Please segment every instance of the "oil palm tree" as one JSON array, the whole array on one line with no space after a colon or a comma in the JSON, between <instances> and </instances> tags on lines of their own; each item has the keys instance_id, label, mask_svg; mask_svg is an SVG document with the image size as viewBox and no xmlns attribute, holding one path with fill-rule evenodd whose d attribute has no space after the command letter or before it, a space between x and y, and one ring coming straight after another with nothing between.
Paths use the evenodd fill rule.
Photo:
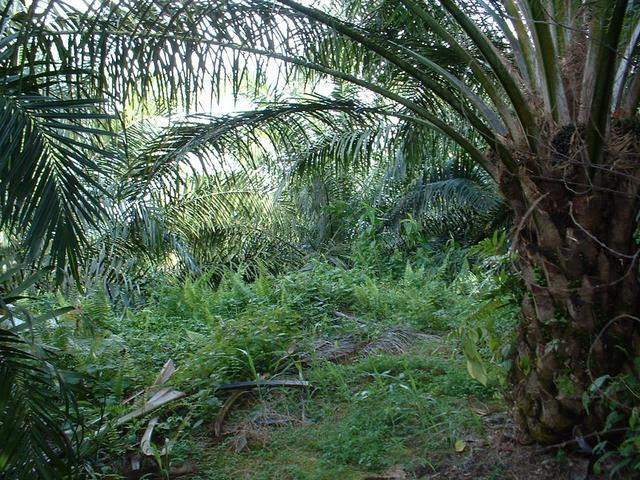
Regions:
<instances>
[{"instance_id":1,"label":"oil palm tree","mask_svg":"<svg viewBox=\"0 0 640 480\"><path fill-rule=\"evenodd\" d=\"M376 96L377 113L437 130L447 137L494 178L514 215L513 243L528 292L523 303L523 321L512 376L517 417L525 431L536 440L550 442L570 436L577 425L590 432L604 426L603 398L586 410L582 400L597 379L603 380L634 371L633 360L639 354L637 252L634 236L637 227L638 201L636 113L640 96L640 75L636 52L640 36L637 4L625 0L601 1L503 0L499 1L411 0L368 2L342 2L318 10L292 0L246 1L194 6L203 15L190 17L188 5L174 15L195 20L181 33L174 32L175 38L192 39L195 31L201 45L213 45L233 55L255 55L349 83Z\"/></svg>"},{"instance_id":2,"label":"oil palm tree","mask_svg":"<svg viewBox=\"0 0 640 480\"><path fill-rule=\"evenodd\" d=\"M256 109L231 115L207 117L204 123L202 115L195 115L167 130L157 144L151 143L148 149L153 164L161 171L164 164L173 165L180 155L191 155L201 158L214 155L222 165L225 158L232 158L247 170L266 169L278 185L279 202L295 207L291 214L296 220L299 241L313 250L341 249L359 233L355 226L364 204L378 209L385 219L378 227L397 236L401 222L409 213L419 220L429 236L444 238L457 237L472 242L490 235L506 218L504 205L492 177L466 156L457 146L419 124L390 122L388 112L380 106L345 96L339 87L329 96L314 95L283 103L272 102ZM340 205L351 210L348 214L340 213Z\"/></svg>"},{"instance_id":3,"label":"oil palm tree","mask_svg":"<svg viewBox=\"0 0 640 480\"><path fill-rule=\"evenodd\" d=\"M248 1L219 4L225 25L208 18L177 36L186 40L196 30L201 44L214 45L225 51L261 56L351 84L376 96L378 113L434 129L450 139L494 179L514 214L513 243L528 292L523 303L523 321L512 373L516 415L525 431L537 441L552 442L572 435L577 425L590 432L604 426L603 396L586 410L582 398L601 382L633 371L633 360L638 354L638 293L636 232L638 207L637 157L639 153L636 120L640 89L636 50L640 36L637 5L626 0L602 1L503 0L497 1L413 0L341 3L318 10L292 0Z\"/></svg>"},{"instance_id":4,"label":"oil palm tree","mask_svg":"<svg viewBox=\"0 0 640 480\"><path fill-rule=\"evenodd\" d=\"M95 160L102 153L96 138L108 132L96 122L109 121L109 116L101 107L101 100L87 92L82 94L82 80L91 73L85 69L68 67L63 60L54 60L57 54L48 37L51 26L45 21L46 17L22 11L16 2L3 2L0 19L0 120L2 127L0 138L0 174L3 182L0 190L1 228L6 234L19 236L26 248L24 253L28 260L42 259L51 264L68 264L77 269L79 247L86 239L85 228L99 220L101 210L96 194L99 190L96 175L100 169Z\"/></svg>"},{"instance_id":5,"label":"oil palm tree","mask_svg":"<svg viewBox=\"0 0 640 480\"><path fill-rule=\"evenodd\" d=\"M130 97L176 102L189 100L192 83L203 73L193 66L184 67L188 74L175 82L177 65L167 65L163 50L153 43L141 52L155 55L152 62L159 69L155 76L149 74L149 63L138 69L122 61L118 31L100 37L99 28L126 22L127 10L105 1L93 9L75 8L65 2L23 2L10 0L0 4L0 224L4 242L10 238L17 261L3 257L0 293L0 422L0 476L14 478L76 478L79 474L79 442L74 428L81 423L63 379L52 365L54 358L37 345L25 341L24 330L31 322L11 328L16 310L24 320L27 310L9 304L21 301L21 293L42 281L50 268L17 282L18 288L10 286L34 263L56 268L59 282L68 270L79 282L82 265L99 246L110 246L100 238L107 227L120 231L115 240L125 244L132 229L158 220L147 213L158 210L160 221L169 219L175 236L174 247L182 247L180 239L194 240L191 248L205 243L193 237L196 226L207 233L232 230L230 208L238 212L268 204L251 185L230 191L231 182L214 182L215 176L203 180L191 175L187 180L170 183L167 178L180 179L186 162L180 156L168 167L136 157L131 171L127 156L111 148L108 139L121 131L123 122L117 114ZM122 193L115 188L117 180L130 190ZM234 237L247 241L246 228ZM135 149L128 136L126 150ZM130 33L124 37L132 42L136 34ZM253 230L251 241L260 242ZM49 319L45 314L33 321ZM227 251L238 252L236 244ZM160 230L161 240L168 233Z\"/></svg>"},{"instance_id":6,"label":"oil palm tree","mask_svg":"<svg viewBox=\"0 0 640 480\"><path fill-rule=\"evenodd\" d=\"M571 436L577 425L585 432L603 428L605 412L602 396L587 410L582 399L601 382L634 371L634 360L638 353L640 295L636 263L638 252L635 240L639 202L637 110L640 97L640 74L636 52L640 35L637 4L624 0L583 2L542 0L456 1L342 2L335 8L315 9L291 0L269 2L284 26L257 33L259 47L227 38L212 40L232 50L260 54L351 83L378 96L381 109L397 118L433 128L449 138L495 179L514 216L513 242L527 291L522 308L523 320L512 374L516 415L525 431L535 440L551 442ZM245 5L266 6L264 2L241 2ZM276 41L283 28L288 40Z\"/></svg>"},{"instance_id":7,"label":"oil palm tree","mask_svg":"<svg viewBox=\"0 0 640 480\"><path fill-rule=\"evenodd\" d=\"M206 271L215 279L227 269L240 267L252 272L259 268L275 271L300 261L296 233L291 227L292 210L278 193L277 182L255 166L243 165L241 156L233 153L234 147L217 151L211 143L189 153L197 152L198 157L181 158L175 151L185 137L196 145L203 116L198 114L197 118L174 120L169 127L161 127L149 117L135 122L115 136L107 148L116 160L101 183L106 193L100 199L108 215L94 232L86 249L81 278L86 289L99 284L114 297L127 303L158 275L198 275ZM218 119L222 123L233 123L234 117L224 116ZM214 164L220 167L207 173L204 167ZM226 157L230 155L236 160L232 167ZM260 162L260 155L256 154L251 161ZM238 139L232 144L238 147L242 142Z\"/></svg>"},{"instance_id":8,"label":"oil palm tree","mask_svg":"<svg viewBox=\"0 0 640 480\"><path fill-rule=\"evenodd\" d=\"M160 264L171 254L179 257L193 269L198 269L189 250L198 249L202 260L209 264L238 263L265 249L283 249L290 244L274 237L275 229L264 229L257 211L276 222L263 185L258 189L246 171L227 176L223 170L224 160L205 144L198 149L199 159L188 154L202 143L196 130L207 118L190 117L189 129L177 114L171 123L170 136L150 123L133 124L125 113L132 103L159 102L166 114L188 112L206 73L221 88L230 85L235 92L243 72L224 74L207 63L210 47L200 48L194 40L174 40L172 32L152 20L154 15L173 15L176 11L168 4L95 2L91 4L35 1L28 4L12 0L3 3L0 20L0 143L1 210L0 229L15 240L20 254L27 261L56 267L58 282L70 274L80 283L80 274L87 262L89 273L104 275L107 260L121 272L134 253ZM191 54L200 60L182 61ZM252 218L240 225L243 214Z\"/></svg>"}]
</instances>

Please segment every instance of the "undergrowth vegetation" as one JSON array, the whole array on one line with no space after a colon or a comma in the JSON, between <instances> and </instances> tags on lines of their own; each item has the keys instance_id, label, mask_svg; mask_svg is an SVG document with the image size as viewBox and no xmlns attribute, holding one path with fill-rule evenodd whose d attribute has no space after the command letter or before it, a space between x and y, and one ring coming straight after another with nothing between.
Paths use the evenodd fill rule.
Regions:
<instances>
[{"instance_id":1,"label":"undergrowth vegetation","mask_svg":"<svg viewBox=\"0 0 640 480\"><path fill-rule=\"evenodd\" d=\"M482 428L478 415L469 408L469 400L499 404L517 312L518 287L505 274L509 263L503 235L498 235L466 250L451 241L444 249L416 239L410 252L392 251L362 235L348 260L315 257L297 271L274 276L265 270L250 278L242 270L226 272L218 282L206 274L195 278L158 278L145 302L131 309L112 306L104 290L97 289L72 298L49 296L28 304L34 316L71 303L78 307L35 325L38 347L52 352L62 382L73 392L83 418L84 472L98 478L110 478L129 469L128 459L152 417L159 415L151 443L167 476L171 465L197 460L202 479L261 478L353 478L401 464L422 468L458 446L467 433ZM169 359L178 369L164 386L187 394L156 412L140 415L120 425L117 420L152 396L154 380ZM271 381L284 379L308 382L300 389L262 387L226 406L229 395L223 385L241 381Z\"/></svg>"}]
</instances>

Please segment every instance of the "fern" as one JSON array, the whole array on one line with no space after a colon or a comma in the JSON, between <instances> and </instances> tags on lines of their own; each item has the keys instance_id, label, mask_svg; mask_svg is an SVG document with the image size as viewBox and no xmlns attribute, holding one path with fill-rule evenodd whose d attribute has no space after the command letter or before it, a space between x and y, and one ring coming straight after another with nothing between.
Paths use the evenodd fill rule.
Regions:
<instances>
[{"instance_id":1,"label":"fern","mask_svg":"<svg viewBox=\"0 0 640 480\"><path fill-rule=\"evenodd\" d=\"M98 330L108 328L112 313L111 305L104 289L98 287L91 291L82 302L80 307L81 315L79 328L86 333L94 333Z\"/></svg>"}]
</instances>

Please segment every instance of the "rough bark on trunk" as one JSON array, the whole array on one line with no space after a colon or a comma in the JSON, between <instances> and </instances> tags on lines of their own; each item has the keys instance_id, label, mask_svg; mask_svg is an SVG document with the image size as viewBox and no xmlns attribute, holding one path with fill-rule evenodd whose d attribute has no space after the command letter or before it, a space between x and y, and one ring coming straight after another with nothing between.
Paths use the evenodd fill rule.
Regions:
<instances>
[{"instance_id":1,"label":"rough bark on trunk","mask_svg":"<svg viewBox=\"0 0 640 480\"><path fill-rule=\"evenodd\" d=\"M527 293L522 304L522 321L510 378L514 385L513 396L515 416L525 433L534 441L552 443L572 437L577 426L582 433L599 431L603 426L607 408L597 402L586 411L583 404L583 395L597 377L633 373L634 357L640 356L640 322L633 319L640 316L640 284L638 280L638 247L634 239L637 222L640 164L640 134L635 123L613 125L602 165L594 165L584 160L580 128L567 127L556 134L545 152L523 157L521 170L517 175L502 173L499 186L515 213L514 244Z\"/></svg>"}]
</instances>

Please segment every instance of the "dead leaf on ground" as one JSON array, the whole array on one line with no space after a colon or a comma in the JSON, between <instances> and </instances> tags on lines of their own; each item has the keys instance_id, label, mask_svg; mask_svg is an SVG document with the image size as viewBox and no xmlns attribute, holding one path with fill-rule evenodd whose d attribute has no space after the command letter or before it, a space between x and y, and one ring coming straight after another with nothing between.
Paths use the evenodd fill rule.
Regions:
<instances>
[{"instance_id":1,"label":"dead leaf on ground","mask_svg":"<svg viewBox=\"0 0 640 480\"><path fill-rule=\"evenodd\" d=\"M465 450L466 446L466 442L462 440L457 440L454 445L455 451L459 453L463 452Z\"/></svg>"},{"instance_id":2,"label":"dead leaf on ground","mask_svg":"<svg viewBox=\"0 0 640 480\"><path fill-rule=\"evenodd\" d=\"M152 386L156 386L161 385L167 382L170 377L175 373L176 369L175 362L170 358L163 366L161 370L152 385Z\"/></svg>"},{"instance_id":3,"label":"dead leaf on ground","mask_svg":"<svg viewBox=\"0 0 640 480\"><path fill-rule=\"evenodd\" d=\"M162 388L155 393L143 406L123 416L116 420L115 426L120 426L135 418L142 416L168 403L186 396L186 393L166 388Z\"/></svg>"},{"instance_id":4,"label":"dead leaf on ground","mask_svg":"<svg viewBox=\"0 0 640 480\"><path fill-rule=\"evenodd\" d=\"M483 417L489 415L492 411L489 405L475 398L470 398L468 402L471 410L478 415Z\"/></svg>"},{"instance_id":5,"label":"dead leaf on ground","mask_svg":"<svg viewBox=\"0 0 640 480\"><path fill-rule=\"evenodd\" d=\"M350 360L357 352L359 345L355 340L348 336L339 338L318 338L313 341L311 345L311 353L306 353L302 354L302 360L308 362L314 359L326 360L335 363L344 363Z\"/></svg>"},{"instance_id":6,"label":"dead leaf on ground","mask_svg":"<svg viewBox=\"0 0 640 480\"><path fill-rule=\"evenodd\" d=\"M238 432L231 440L231 444L233 448L235 453L239 453L245 449L246 449L248 445L247 432L243 430Z\"/></svg>"},{"instance_id":7,"label":"dead leaf on ground","mask_svg":"<svg viewBox=\"0 0 640 480\"><path fill-rule=\"evenodd\" d=\"M163 366L161 370L156 378L152 384L147 390L143 389L135 393L121 403L126 404L134 400L141 395L145 393L145 391L150 391L157 387L161 386L168 381L171 376L175 373L176 369L175 364L172 359L168 359Z\"/></svg>"},{"instance_id":8,"label":"dead leaf on ground","mask_svg":"<svg viewBox=\"0 0 640 480\"><path fill-rule=\"evenodd\" d=\"M386 332L381 336L375 340L369 343L362 349L362 354L367 355L377 352L394 355L399 355L405 353L407 348L416 338L416 332L409 329L393 329Z\"/></svg>"},{"instance_id":9,"label":"dead leaf on ground","mask_svg":"<svg viewBox=\"0 0 640 480\"><path fill-rule=\"evenodd\" d=\"M153 417L149 422L141 439L140 444L140 449L144 455L149 456L153 456L154 454L152 446L152 437L154 429L159 420L159 417Z\"/></svg>"}]
</instances>

